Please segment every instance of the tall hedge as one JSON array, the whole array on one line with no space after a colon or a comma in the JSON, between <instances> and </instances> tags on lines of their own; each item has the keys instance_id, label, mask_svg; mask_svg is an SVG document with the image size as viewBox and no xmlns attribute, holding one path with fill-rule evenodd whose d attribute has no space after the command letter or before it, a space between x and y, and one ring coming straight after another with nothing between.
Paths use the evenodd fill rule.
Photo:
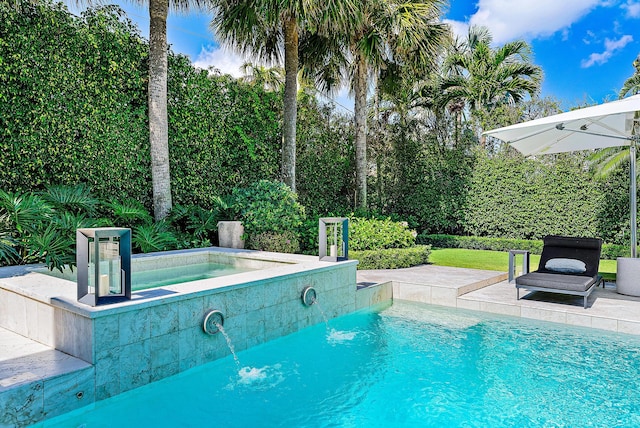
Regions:
<instances>
[{"instance_id":1,"label":"tall hedge","mask_svg":"<svg viewBox=\"0 0 640 428\"><path fill-rule=\"evenodd\" d=\"M19 2L1 2L0 10L0 188L10 191L38 190L49 184L87 183L98 197L135 198L149 207L151 200L150 167L147 114L148 44L116 5L90 9L80 17L70 14L62 4ZM243 84L234 79L194 68L186 57L169 53L168 99L169 138L173 196L176 204L194 203L209 207L214 196L231 192L233 187L277 176L279 169L281 95Z\"/></svg>"},{"instance_id":2,"label":"tall hedge","mask_svg":"<svg viewBox=\"0 0 640 428\"><path fill-rule=\"evenodd\" d=\"M80 18L74 17L60 4L21 2L0 2L0 188L13 191L24 191L43 188L47 184L63 184L88 183L97 194L131 196L146 201L151 194L147 184L149 166L145 81L146 77L147 47L131 23L122 18L119 8L111 7L88 11Z\"/></svg>"},{"instance_id":3,"label":"tall hedge","mask_svg":"<svg viewBox=\"0 0 640 428\"><path fill-rule=\"evenodd\" d=\"M277 179L279 175L282 97L279 93L267 92L260 87L244 84L231 77L194 68L187 57L172 55L170 59L168 84L169 102L168 108L170 156L172 180L172 191L175 203L184 204L192 203L208 207L213 205L214 197L230 193L234 187L243 187L262 179Z\"/></svg>"},{"instance_id":4,"label":"tall hedge","mask_svg":"<svg viewBox=\"0 0 640 428\"><path fill-rule=\"evenodd\" d=\"M466 211L466 229L470 235L524 239L538 239L548 234L575 236L603 236L600 219L606 207L602 184L594 180L585 165L584 158L581 154L560 155L555 158L526 159L521 156L500 156L490 157L485 154L479 154L473 173Z\"/></svg>"},{"instance_id":5,"label":"tall hedge","mask_svg":"<svg viewBox=\"0 0 640 428\"><path fill-rule=\"evenodd\" d=\"M297 190L300 202L307 207L309 212L323 216L332 213L344 215L353 209L355 180L355 150L353 142L353 127L350 119L337 115L327 106L321 106L314 96L302 92L298 98L297 140L297 157L296 162Z\"/></svg>"}]
</instances>

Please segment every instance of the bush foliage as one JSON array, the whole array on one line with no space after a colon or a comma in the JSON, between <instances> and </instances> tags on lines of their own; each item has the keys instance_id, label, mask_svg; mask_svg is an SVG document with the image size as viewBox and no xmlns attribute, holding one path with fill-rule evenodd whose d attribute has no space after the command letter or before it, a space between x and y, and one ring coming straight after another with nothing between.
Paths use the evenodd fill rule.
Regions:
<instances>
[{"instance_id":1,"label":"bush foliage","mask_svg":"<svg viewBox=\"0 0 640 428\"><path fill-rule=\"evenodd\" d=\"M394 222L390 218L384 219L372 219L353 217L350 219L349 232L349 248L355 251L376 250L394 248L408 248L414 246L416 235L415 231L409 230L406 222Z\"/></svg>"},{"instance_id":2,"label":"bush foliage","mask_svg":"<svg viewBox=\"0 0 640 428\"><path fill-rule=\"evenodd\" d=\"M354 251L349 253L349 258L359 260L358 269L394 269L405 268L428 263L428 259L431 251L431 247L427 245L421 245L409 248L396 248L377 250Z\"/></svg>"},{"instance_id":3,"label":"bush foliage","mask_svg":"<svg viewBox=\"0 0 640 428\"><path fill-rule=\"evenodd\" d=\"M482 250L505 251L512 250L525 250L535 254L541 254L543 247L543 240L530 240L503 238L477 237L469 236L460 236L437 234L432 235L426 234L422 234L417 237L418 244L427 244L435 248L458 248ZM618 257L628 257L630 250L628 246L603 243L601 253L601 259L607 259L614 260Z\"/></svg>"},{"instance_id":4,"label":"bush foliage","mask_svg":"<svg viewBox=\"0 0 640 428\"><path fill-rule=\"evenodd\" d=\"M298 203L297 196L286 184L274 181L261 180L247 187L234 189L232 193L233 208L237 214L237 218L243 223L245 233L250 236L256 234L267 232L295 232L301 226L305 216L304 207Z\"/></svg>"}]
</instances>

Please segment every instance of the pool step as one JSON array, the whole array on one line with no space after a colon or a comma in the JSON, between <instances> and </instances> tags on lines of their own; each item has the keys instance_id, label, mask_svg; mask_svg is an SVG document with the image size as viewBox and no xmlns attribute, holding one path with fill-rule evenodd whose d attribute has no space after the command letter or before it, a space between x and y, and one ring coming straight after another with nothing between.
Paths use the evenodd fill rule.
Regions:
<instances>
[{"instance_id":1,"label":"pool step","mask_svg":"<svg viewBox=\"0 0 640 428\"><path fill-rule=\"evenodd\" d=\"M93 366L81 360L36 342L6 329L0 327L0 427L11 427L28 425L44 419L59 415L89 404L95 402L95 372Z\"/></svg>"}]
</instances>

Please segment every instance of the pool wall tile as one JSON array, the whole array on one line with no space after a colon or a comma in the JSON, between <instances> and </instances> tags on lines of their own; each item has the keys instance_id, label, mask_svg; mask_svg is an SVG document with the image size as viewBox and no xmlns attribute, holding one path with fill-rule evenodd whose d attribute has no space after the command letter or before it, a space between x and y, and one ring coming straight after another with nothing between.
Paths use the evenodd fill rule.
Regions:
<instances>
[{"instance_id":1,"label":"pool wall tile","mask_svg":"<svg viewBox=\"0 0 640 428\"><path fill-rule=\"evenodd\" d=\"M566 324L567 319L566 316L566 312L562 312L546 310L545 309L522 306L520 312L520 317L527 318Z\"/></svg>"},{"instance_id":2,"label":"pool wall tile","mask_svg":"<svg viewBox=\"0 0 640 428\"><path fill-rule=\"evenodd\" d=\"M151 368L150 339L130 344L121 347L120 360L119 358L120 370L120 392L124 392L144 385L150 382Z\"/></svg>"},{"instance_id":3,"label":"pool wall tile","mask_svg":"<svg viewBox=\"0 0 640 428\"><path fill-rule=\"evenodd\" d=\"M588 327L592 327L592 317L588 315L576 314L577 313L567 312L566 315L566 323L570 325L577 326Z\"/></svg>"},{"instance_id":4,"label":"pool wall tile","mask_svg":"<svg viewBox=\"0 0 640 428\"><path fill-rule=\"evenodd\" d=\"M204 299L200 297L178 302L179 329L181 330L189 329L201 325L204 319Z\"/></svg>"},{"instance_id":5,"label":"pool wall tile","mask_svg":"<svg viewBox=\"0 0 640 428\"><path fill-rule=\"evenodd\" d=\"M461 309L463 309L479 311L481 310L481 302L472 300L462 299L458 299L457 303L457 307Z\"/></svg>"},{"instance_id":6,"label":"pool wall tile","mask_svg":"<svg viewBox=\"0 0 640 428\"><path fill-rule=\"evenodd\" d=\"M25 297L10 291L3 292L3 299L5 303L2 308L7 317L3 317L5 323L1 326L7 329L28 337L26 325L27 325L26 318Z\"/></svg>"},{"instance_id":7,"label":"pool wall tile","mask_svg":"<svg viewBox=\"0 0 640 428\"><path fill-rule=\"evenodd\" d=\"M177 360L165 365L152 367L151 372L150 381L153 382L180 373L180 368L179 361Z\"/></svg>"},{"instance_id":8,"label":"pool wall tile","mask_svg":"<svg viewBox=\"0 0 640 428\"><path fill-rule=\"evenodd\" d=\"M453 307L457 307L457 289L453 288L447 288L431 286L431 303L437 305Z\"/></svg>"},{"instance_id":9,"label":"pool wall tile","mask_svg":"<svg viewBox=\"0 0 640 428\"><path fill-rule=\"evenodd\" d=\"M521 307L516 305L504 305L491 302L480 302L480 310L486 312L504 315L509 315L517 317L521 317Z\"/></svg>"},{"instance_id":10,"label":"pool wall tile","mask_svg":"<svg viewBox=\"0 0 640 428\"><path fill-rule=\"evenodd\" d=\"M13 388L0 394L0 409L4 409L0 414L0 428L12 428L30 425L33 421L38 421L44 419L44 396L43 392L44 388L43 381L30 383Z\"/></svg>"},{"instance_id":11,"label":"pool wall tile","mask_svg":"<svg viewBox=\"0 0 640 428\"><path fill-rule=\"evenodd\" d=\"M48 418L72 411L92 403L95 401L95 372L94 367L88 367L84 369L62 376L50 379L44 381L44 395L47 399L43 400L43 409L44 417Z\"/></svg>"},{"instance_id":12,"label":"pool wall tile","mask_svg":"<svg viewBox=\"0 0 640 428\"><path fill-rule=\"evenodd\" d=\"M38 304L37 306L38 328L36 332L35 339L37 341L44 344L50 344L54 343L55 328L53 320L55 311L53 307L43 304Z\"/></svg>"},{"instance_id":13,"label":"pool wall tile","mask_svg":"<svg viewBox=\"0 0 640 428\"><path fill-rule=\"evenodd\" d=\"M165 305L156 306L149 309L150 335L152 337L161 336L179 331L179 313L178 306L165 304Z\"/></svg>"},{"instance_id":14,"label":"pool wall tile","mask_svg":"<svg viewBox=\"0 0 640 428\"><path fill-rule=\"evenodd\" d=\"M59 350L90 363L94 363L93 324L91 319L84 317L73 312L67 311L60 308L56 308L54 314L55 323L54 336L54 347Z\"/></svg>"},{"instance_id":15,"label":"pool wall tile","mask_svg":"<svg viewBox=\"0 0 640 428\"><path fill-rule=\"evenodd\" d=\"M120 392L120 359L121 349L119 346L102 350L97 353L96 358L95 368L96 400L100 400L106 398L116 395Z\"/></svg>"},{"instance_id":16,"label":"pool wall tile","mask_svg":"<svg viewBox=\"0 0 640 428\"><path fill-rule=\"evenodd\" d=\"M605 318L599 317L592 317L592 327L604 330L614 331L618 331L618 323L616 319Z\"/></svg>"},{"instance_id":17,"label":"pool wall tile","mask_svg":"<svg viewBox=\"0 0 640 428\"><path fill-rule=\"evenodd\" d=\"M180 354L179 339L179 333L170 333L165 335L153 337L150 340L150 360L152 369L179 361Z\"/></svg>"},{"instance_id":18,"label":"pool wall tile","mask_svg":"<svg viewBox=\"0 0 640 428\"><path fill-rule=\"evenodd\" d=\"M640 335L640 323L631 321L622 320L618 320L618 327L617 331L623 333L638 335Z\"/></svg>"},{"instance_id":19,"label":"pool wall tile","mask_svg":"<svg viewBox=\"0 0 640 428\"><path fill-rule=\"evenodd\" d=\"M411 284L394 281L393 284L393 299L406 300L431 304L432 286Z\"/></svg>"}]
</instances>

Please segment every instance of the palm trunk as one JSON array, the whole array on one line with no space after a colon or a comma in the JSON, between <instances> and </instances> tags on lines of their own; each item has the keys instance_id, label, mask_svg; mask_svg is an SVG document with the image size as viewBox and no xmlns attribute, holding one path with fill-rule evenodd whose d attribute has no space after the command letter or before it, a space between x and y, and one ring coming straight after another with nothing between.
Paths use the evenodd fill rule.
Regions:
<instances>
[{"instance_id":1,"label":"palm trunk","mask_svg":"<svg viewBox=\"0 0 640 428\"><path fill-rule=\"evenodd\" d=\"M367 116L366 105L367 81L367 66L364 58L359 54L356 60L356 65L354 83L354 92L355 96L354 105L355 127L356 174L356 207L366 209L367 207L367 163L366 152L367 148L366 143L366 120Z\"/></svg>"},{"instance_id":2,"label":"palm trunk","mask_svg":"<svg viewBox=\"0 0 640 428\"><path fill-rule=\"evenodd\" d=\"M168 142L167 93L167 41L166 24L168 12L168 0L150 0L149 7L150 18L149 55L149 82L148 93L149 115L149 131L153 196L154 215L156 220L161 220L168 215L172 207Z\"/></svg>"},{"instance_id":3,"label":"palm trunk","mask_svg":"<svg viewBox=\"0 0 640 428\"><path fill-rule=\"evenodd\" d=\"M296 159L296 132L297 110L297 84L298 62L298 28L296 19L292 17L288 17L283 21L285 42L285 80L284 103L283 126L282 165L282 179L295 193L296 189L296 179L295 175Z\"/></svg>"}]
</instances>

